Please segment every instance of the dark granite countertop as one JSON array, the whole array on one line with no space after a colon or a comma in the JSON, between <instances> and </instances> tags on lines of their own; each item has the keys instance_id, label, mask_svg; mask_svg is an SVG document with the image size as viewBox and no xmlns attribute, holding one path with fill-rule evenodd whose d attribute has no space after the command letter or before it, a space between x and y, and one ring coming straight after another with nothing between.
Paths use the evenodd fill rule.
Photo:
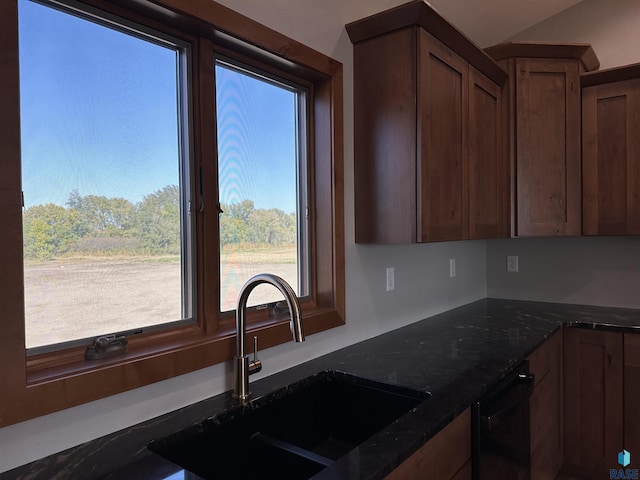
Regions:
<instances>
[{"instance_id":1,"label":"dark granite countertop","mask_svg":"<svg viewBox=\"0 0 640 480\"><path fill-rule=\"evenodd\" d=\"M546 339L562 326L611 330L640 334L640 310L493 299L484 299L353 345L251 383L253 398L258 399L285 386L323 370L337 370L367 379L410 388L432 394L422 404L318 474L313 479L381 479L504 377ZM0 479L91 479L104 478L157 480L184 477L183 470L145 449L149 442L236 407L238 402L228 392L1 474Z\"/></svg>"}]
</instances>

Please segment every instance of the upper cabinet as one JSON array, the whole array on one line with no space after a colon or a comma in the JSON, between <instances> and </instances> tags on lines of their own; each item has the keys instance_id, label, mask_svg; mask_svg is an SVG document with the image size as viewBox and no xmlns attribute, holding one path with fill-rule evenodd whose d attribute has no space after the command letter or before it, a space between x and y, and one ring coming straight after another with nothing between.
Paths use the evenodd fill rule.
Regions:
<instances>
[{"instance_id":1,"label":"upper cabinet","mask_svg":"<svg viewBox=\"0 0 640 480\"><path fill-rule=\"evenodd\" d=\"M582 154L583 168L583 235L640 235L640 136L637 131L640 120L640 63L630 66L593 72L582 76L582 94L583 148Z\"/></svg>"},{"instance_id":2,"label":"upper cabinet","mask_svg":"<svg viewBox=\"0 0 640 480\"><path fill-rule=\"evenodd\" d=\"M505 114L510 118L510 153L513 196L512 201L511 235L518 236L581 235L581 106L580 73L597 69L599 63L592 48L587 44L551 44L535 42L512 42L491 47L484 50L509 73Z\"/></svg>"},{"instance_id":3,"label":"upper cabinet","mask_svg":"<svg viewBox=\"0 0 640 480\"><path fill-rule=\"evenodd\" d=\"M502 112L502 87L507 75L494 61L423 1L415 1L350 24L346 27L354 46L355 158L354 166L356 243L409 243L509 236L509 181L506 126Z\"/></svg>"}]
</instances>

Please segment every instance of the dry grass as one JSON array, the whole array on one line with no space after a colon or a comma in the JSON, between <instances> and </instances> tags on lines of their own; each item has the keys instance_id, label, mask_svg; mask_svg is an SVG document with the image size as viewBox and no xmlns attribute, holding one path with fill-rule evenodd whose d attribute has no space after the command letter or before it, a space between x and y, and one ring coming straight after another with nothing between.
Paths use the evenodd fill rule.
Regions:
<instances>
[{"instance_id":1,"label":"dry grass","mask_svg":"<svg viewBox=\"0 0 640 480\"><path fill-rule=\"evenodd\" d=\"M106 257L73 257L45 262L25 262L25 313L26 343L29 348L175 321L181 319L181 266L179 256L110 256ZM241 249L227 248L221 254L220 276L222 285L221 298L222 310L234 309L239 290L246 280L257 273L268 272L281 276L295 287L297 282L296 253L295 246L277 247L247 246ZM257 288L250 298L250 304L259 304L280 299L280 294L272 287L264 285Z\"/></svg>"},{"instance_id":2,"label":"dry grass","mask_svg":"<svg viewBox=\"0 0 640 480\"><path fill-rule=\"evenodd\" d=\"M258 263L295 264L297 259L297 254L296 245L273 246L244 244L242 245L235 245L225 246L221 252L221 263L246 263L253 262Z\"/></svg>"}]
</instances>

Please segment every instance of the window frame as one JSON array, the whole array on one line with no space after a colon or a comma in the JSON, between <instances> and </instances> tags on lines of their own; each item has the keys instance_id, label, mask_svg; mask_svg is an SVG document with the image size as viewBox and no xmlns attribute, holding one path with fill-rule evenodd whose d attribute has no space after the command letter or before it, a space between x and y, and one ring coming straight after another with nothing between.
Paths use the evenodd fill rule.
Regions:
<instances>
[{"instance_id":1,"label":"window frame","mask_svg":"<svg viewBox=\"0 0 640 480\"><path fill-rule=\"evenodd\" d=\"M17 0L0 3L0 96L5 112L0 118L0 218L3 230L0 240L0 303L3 307L0 342L0 381L4 388L0 401L0 427L57 411L230 360L235 353L235 328L233 314L219 314L219 259L217 187L217 156L214 89L205 85L215 85L212 53L227 56L308 85L311 91L309 154L310 233L312 276L310 298L302 304L306 335L345 324L345 303L342 81L342 64L213 1L195 2L184 0L147 0L139 2L124 0L83 0L79 2L190 42L193 55L189 74L192 124L190 135L194 186L203 184L203 191L217 193L203 195L204 210L200 212L191 202L195 224L196 286L195 325L183 325L131 337L125 355L87 362L83 360L84 346L26 358L24 335L24 290L23 286L20 129ZM288 318L269 319L263 310L250 313L251 335L258 335L262 349L290 341Z\"/></svg>"}]
</instances>

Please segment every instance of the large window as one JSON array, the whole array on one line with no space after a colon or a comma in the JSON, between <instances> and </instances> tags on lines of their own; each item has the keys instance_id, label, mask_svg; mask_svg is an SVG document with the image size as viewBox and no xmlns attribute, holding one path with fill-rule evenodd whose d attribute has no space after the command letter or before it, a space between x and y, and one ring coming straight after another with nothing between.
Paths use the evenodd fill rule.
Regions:
<instances>
[{"instance_id":1,"label":"large window","mask_svg":"<svg viewBox=\"0 0 640 480\"><path fill-rule=\"evenodd\" d=\"M272 272L288 280L300 297L306 335L344 324L344 265L342 147L342 64L213 2L89 0L8 0L0 2L0 100L4 109L0 119L0 303L3 309L0 342L0 427L230 360L235 353L234 309L238 290L253 273ZM286 311L270 304L281 300L276 289L266 287L250 295L249 329L263 349L291 340ZM84 354L97 336L127 336L114 356L98 357Z\"/></svg>"},{"instance_id":2,"label":"large window","mask_svg":"<svg viewBox=\"0 0 640 480\"><path fill-rule=\"evenodd\" d=\"M147 32L80 11L19 0L22 184L24 204L23 223L26 345L30 352L80 339L191 319L192 305L191 226L185 206L190 203L189 158L186 140L187 120L185 101L187 46L156 32Z\"/></svg>"}]
</instances>

